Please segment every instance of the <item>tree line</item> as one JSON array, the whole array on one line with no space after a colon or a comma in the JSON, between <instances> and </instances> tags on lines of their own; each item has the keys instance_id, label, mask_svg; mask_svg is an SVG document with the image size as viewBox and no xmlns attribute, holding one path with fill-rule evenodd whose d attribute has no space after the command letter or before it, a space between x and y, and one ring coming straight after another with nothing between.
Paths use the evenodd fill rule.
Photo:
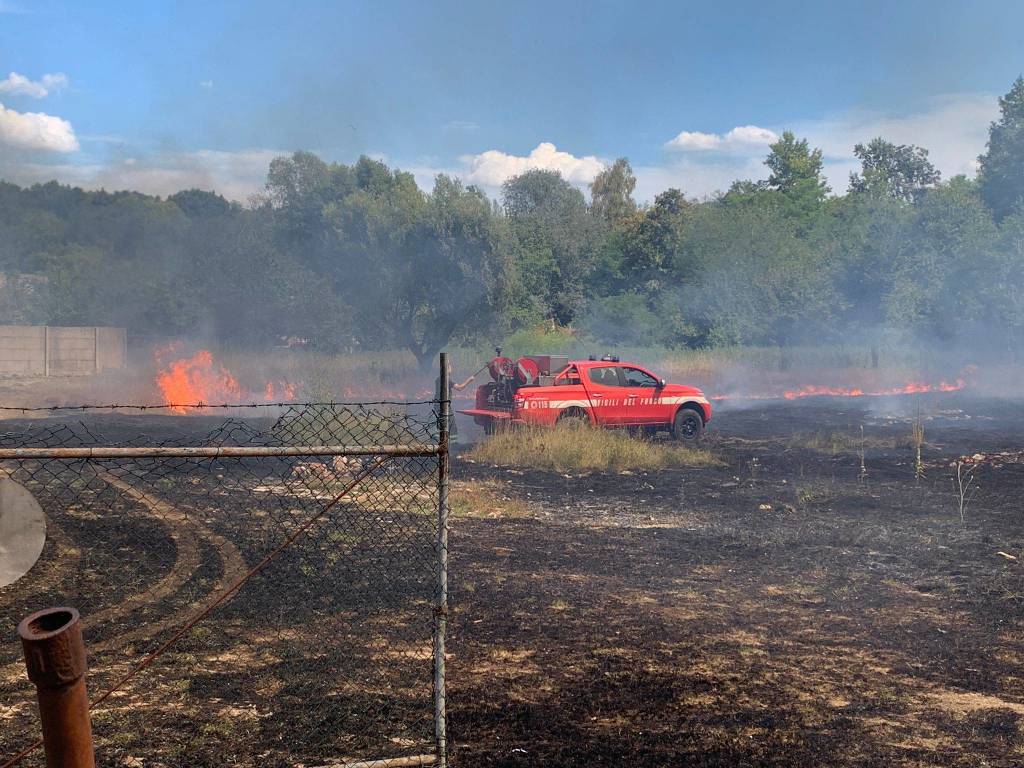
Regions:
<instances>
[{"instance_id":1,"label":"tree line","mask_svg":"<svg viewBox=\"0 0 1024 768\"><path fill-rule=\"evenodd\" d=\"M244 206L200 190L185 190L164 199L133 192L90 192L52 182L27 188L0 182L0 272L46 277L34 302L41 323L127 326L134 334L193 335L257 349L293 337L327 350L406 348L425 364L446 344L493 339L540 322L572 327L603 343L678 346L777 345L879 338L879 334L1017 350L1024 336L1024 81L1019 77L1000 103L976 177L942 179L923 148L877 138L853 149L861 164L845 194L833 195L823 173L822 153L788 131L768 149L766 181L736 181L726 192L698 201L670 188L642 207L633 198L636 180L627 159L621 158L594 178L588 197L554 171L531 170L504 182L499 202L455 178L440 174L429 192L419 188L412 175L365 156L350 166L301 152L271 161L264 190Z\"/></svg>"}]
</instances>

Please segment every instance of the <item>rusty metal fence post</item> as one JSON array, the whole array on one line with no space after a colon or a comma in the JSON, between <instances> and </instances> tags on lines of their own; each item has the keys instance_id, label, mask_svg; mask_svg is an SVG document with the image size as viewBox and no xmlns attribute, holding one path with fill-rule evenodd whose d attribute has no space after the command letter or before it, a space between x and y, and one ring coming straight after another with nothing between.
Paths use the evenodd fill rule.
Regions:
<instances>
[{"instance_id":1,"label":"rusty metal fence post","mask_svg":"<svg viewBox=\"0 0 1024 768\"><path fill-rule=\"evenodd\" d=\"M438 395L439 407L438 472L438 508L437 561L438 570L434 654L434 711L438 768L447 768L447 743L445 681L445 657L448 598L448 496L449 474L449 422L451 411L448 359L447 353L441 352L439 361L440 369Z\"/></svg>"},{"instance_id":2,"label":"rusty metal fence post","mask_svg":"<svg viewBox=\"0 0 1024 768\"><path fill-rule=\"evenodd\" d=\"M43 741L48 768L94 768L95 762L89 712L89 702L85 684L86 660L79 613L75 608L51 608L36 612L23 619L18 628L29 678L36 687L43 735Z\"/></svg>"}]
</instances>

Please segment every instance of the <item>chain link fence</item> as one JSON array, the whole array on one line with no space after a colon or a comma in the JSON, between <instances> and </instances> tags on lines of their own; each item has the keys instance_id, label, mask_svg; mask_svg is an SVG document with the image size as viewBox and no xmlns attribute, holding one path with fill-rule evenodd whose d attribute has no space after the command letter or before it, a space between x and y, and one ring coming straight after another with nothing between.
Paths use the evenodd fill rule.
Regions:
<instances>
[{"instance_id":1,"label":"chain link fence","mask_svg":"<svg viewBox=\"0 0 1024 768\"><path fill-rule=\"evenodd\" d=\"M94 737L100 766L377 766L444 765L444 633L446 599L446 527L447 403L430 403L324 404L240 408L228 414L204 407L179 415L117 407L8 423L0 442L0 483L17 483L33 495L45 514L47 535L41 558L25 576L0 590L7 640L0 644L0 764L39 738L37 711L13 627L18 619L41 607L67 605L79 608L85 626ZM18 764L42 765L40 749Z\"/></svg>"}]
</instances>

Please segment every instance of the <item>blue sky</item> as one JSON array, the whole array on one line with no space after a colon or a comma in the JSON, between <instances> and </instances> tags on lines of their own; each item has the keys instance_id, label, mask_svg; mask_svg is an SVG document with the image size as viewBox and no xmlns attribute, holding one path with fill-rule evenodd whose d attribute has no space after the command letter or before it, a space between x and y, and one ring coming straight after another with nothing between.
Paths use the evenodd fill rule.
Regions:
<instances>
[{"instance_id":1,"label":"blue sky","mask_svg":"<svg viewBox=\"0 0 1024 768\"><path fill-rule=\"evenodd\" d=\"M72 3L24 0L0 0L0 177L22 182L54 178L87 186L128 187L164 194L192 184L242 199L260 187L270 157L301 148L346 163L367 153L414 172L424 185L438 172L454 173L495 193L504 177L532 166L557 168L582 187L607 162L626 155L637 170L641 200L673 185L697 197L725 187L733 178L763 176L762 160L772 136L790 128L824 149L832 185L840 191L853 164L852 144L878 135L927 147L943 173L971 172L995 112L995 100L1024 69L1024 2L557 3L421 2Z\"/></svg>"}]
</instances>

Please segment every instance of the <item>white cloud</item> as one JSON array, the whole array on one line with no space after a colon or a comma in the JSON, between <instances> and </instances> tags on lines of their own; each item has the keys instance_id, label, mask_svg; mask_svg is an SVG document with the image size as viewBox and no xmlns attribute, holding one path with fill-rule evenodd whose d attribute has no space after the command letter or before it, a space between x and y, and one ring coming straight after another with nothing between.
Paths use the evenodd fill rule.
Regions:
<instances>
[{"instance_id":1,"label":"white cloud","mask_svg":"<svg viewBox=\"0 0 1024 768\"><path fill-rule=\"evenodd\" d=\"M12 95L23 95L39 99L59 91L68 86L68 77L62 73L44 74L40 80L34 81L16 72L11 72L6 79L0 81L0 93L8 93Z\"/></svg>"},{"instance_id":2,"label":"white cloud","mask_svg":"<svg viewBox=\"0 0 1024 768\"><path fill-rule=\"evenodd\" d=\"M214 88L214 80L202 80L199 84L203 89L210 90Z\"/></svg>"},{"instance_id":3,"label":"white cloud","mask_svg":"<svg viewBox=\"0 0 1024 768\"><path fill-rule=\"evenodd\" d=\"M42 113L21 113L0 104L0 145L6 145L20 149L65 152L73 152L80 148L70 123L64 119Z\"/></svg>"},{"instance_id":4,"label":"white cloud","mask_svg":"<svg viewBox=\"0 0 1024 768\"><path fill-rule=\"evenodd\" d=\"M779 137L776 133L768 129L752 125L734 127L724 136L724 142L731 145L743 145L766 146L778 141Z\"/></svg>"},{"instance_id":5,"label":"white cloud","mask_svg":"<svg viewBox=\"0 0 1024 768\"><path fill-rule=\"evenodd\" d=\"M499 150L489 150L476 155L464 156L459 159L465 167L457 173L467 182L492 189L498 188L507 179L533 169L558 171L571 183L581 186L588 184L605 167L605 163L594 156L579 157L557 149L551 142L542 142L526 156L511 155Z\"/></svg>"},{"instance_id":6,"label":"white cloud","mask_svg":"<svg viewBox=\"0 0 1024 768\"><path fill-rule=\"evenodd\" d=\"M203 150L148 157L133 155L110 163L64 164L22 163L0 168L0 177L22 185L55 180L88 189L129 190L164 196L189 188L213 190L230 199L243 202L263 188L269 164L273 158L291 153L269 149L252 149L234 152Z\"/></svg>"},{"instance_id":7,"label":"white cloud","mask_svg":"<svg viewBox=\"0 0 1024 768\"><path fill-rule=\"evenodd\" d=\"M697 132L682 131L675 137L665 144L666 148L687 151L693 150L700 151L716 149L722 144L722 137L716 134Z\"/></svg>"},{"instance_id":8,"label":"white cloud","mask_svg":"<svg viewBox=\"0 0 1024 768\"><path fill-rule=\"evenodd\" d=\"M778 135L771 130L754 125L736 126L723 135L700 132L683 131L664 144L665 148L678 151L710 151L714 150L731 151L741 151L766 146L778 140Z\"/></svg>"}]
</instances>

